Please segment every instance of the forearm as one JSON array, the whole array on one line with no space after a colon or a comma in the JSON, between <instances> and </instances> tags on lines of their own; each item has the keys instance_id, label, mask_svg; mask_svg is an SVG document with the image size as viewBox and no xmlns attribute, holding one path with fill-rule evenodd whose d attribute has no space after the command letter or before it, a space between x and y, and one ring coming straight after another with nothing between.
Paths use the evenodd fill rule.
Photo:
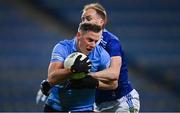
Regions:
<instances>
[{"instance_id":1,"label":"forearm","mask_svg":"<svg viewBox=\"0 0 180 113\"><path fill-rule=\"evenodd\" d=\"M118 75L112 72L110 68L106 69L105 70L92 73L89 74L91 75L95 78L99 80L108 81L114 81L118 79L117 75L118 77Z\"/></svg>"},{"instance_id":2,"label":"forearm","mask_svg":"<svg viewBox=\"0 0 180 113\"><path fill-rule=\"evenodd\" d=\"M109 81L111 82L107 81L109 82L105 81L99 81L99 84L98 89L105 90L113 90L117 88L118 86L118 81Z\"/></svg>"},{"instance_id":3,"label":"forearm","mask_svg":"<svg viewBox=\"0 0 180 113\"><path fill-rule=\"evenodd\" d=\"M108 81L113 81L118 80L120 72L120 68L121 68L122 61L120 56L116 56L111 58L111 62L110 67L101 71L99 71L94 73L90 73L90 75L91 75L95 78L99 80Z\"/></svg>"},{"instance_id":4,"label":"forearm","mask_svg":"<svg viewBox=\"0 0 180 113\"><path fill-rule=\"evenodd\" d=\"M51 85L55 85L60 83L63 82L68 79L71 74L70 70L66 69L57 69L48 73L48 81L49 81Z\"/></svg>"}]
</instances>

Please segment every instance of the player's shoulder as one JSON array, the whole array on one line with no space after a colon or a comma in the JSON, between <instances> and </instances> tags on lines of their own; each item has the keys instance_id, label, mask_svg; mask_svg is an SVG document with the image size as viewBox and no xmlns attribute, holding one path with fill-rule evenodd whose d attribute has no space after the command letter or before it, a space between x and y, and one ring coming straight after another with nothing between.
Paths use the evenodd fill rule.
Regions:
<instances>
[{"instance_id":1,"label":"player's shoulder","mask_svg":"<svg viewBox=\"0 0 180 113\"><path fill-rule=\"evenodd\" d=\"M115 35L106 29L104 29L103 32L102 37L103 35L103 38L107 39L112 40L112 39L120 41L119 40L119 38Z\"/></svg>"},{"instance_id":2,"label":"player's shoulder","mask_svg":"<svg viewBox=\"0 0 180 113\"><path fill-rule=\"evenodd\" d=\"M66 40L59 41L59 43L57 44L62 45L72 45L74 40L75 39L70 39L72 40L64 39Z\"/></svg>"},{"instance_id":3,"label":"player's shoulder","mask_svg":"<svg viewBox=\"0 0 180 113\"><path fill-rule=\"evenodd\" d=\"M68 51L68 52L72 50L73 42L73 40L61 40L63 41L58 41L60 42L56 43L53 49L53 52L59 52L62 51L60 52L64 51Z\"/></svg>"},{"instance_id":4,"label":"player's shoulder","mask_svg":"<svg viewBox=\"0 0 180 113\"><path fill-rule=\"evenodd\" d=\"M72 50L73 40L62 40L64 41L59 41L54 47L52 52L52 56L51 61L64 61L64 59L72 52L70 51L74 51Z\"/></svg>"},{"instance_id":5,"label":"player's shoulder","mask_svg":"<svg viewBox=\"0 0 180 113\"><path fill-rule=\"evenodd\" d=\"M98 53L98 55L103 57L104 56L105 57L110 55L107 53L107 51L101 46L99 45L98 44L94 50L97 55Z\"/></svg>"},{"instance_id":6,"label":"player's shoulder","mask_svg":"<svg viewBox=\"0 0 180 113\"><path fill-rule=\"evenodd\" d=\"M71 47L72 47L73 43L73 40L69 40L65 39L65 40L60 41L54 46L55 48L62 47L66 47L64 48Z\"/></svg>"}]
</instances>

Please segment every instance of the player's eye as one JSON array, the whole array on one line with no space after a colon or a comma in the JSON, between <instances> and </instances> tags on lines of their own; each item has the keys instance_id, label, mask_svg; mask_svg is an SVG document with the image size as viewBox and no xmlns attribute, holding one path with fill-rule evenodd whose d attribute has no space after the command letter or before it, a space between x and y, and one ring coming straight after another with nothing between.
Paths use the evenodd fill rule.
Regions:
<instances>
[{"instance_id":1,"label":"player's eye","mask_svg":"<svg viewBox=\"0 0 180 113\"><path fill-rule=\"evenodd\" d=\"M90 38L87 38L88 42L93 42L94 40Z\"/></svg>"},{"instance_id":2,"label":"player's eye","mask_svg":"<svg viewBox=\"0 0 180 113\"><path fill-rule=\"evenodd\" d=\"M88 21L91 21L92 19L92 18L88 16L89 17L86 17L87 22Z\"/></svg>"},{"instance_id":3,"label":"player's eye","mask_svg":"<svg viewBox=\"0 0 180 113\"><path fill-rule=\"evenodd\" d=\"M88 21L91 21L93 19L89 16L84 16L83 18L82 16L82 21L86 21L84 20Z\"/></svg>"}]
</instances>

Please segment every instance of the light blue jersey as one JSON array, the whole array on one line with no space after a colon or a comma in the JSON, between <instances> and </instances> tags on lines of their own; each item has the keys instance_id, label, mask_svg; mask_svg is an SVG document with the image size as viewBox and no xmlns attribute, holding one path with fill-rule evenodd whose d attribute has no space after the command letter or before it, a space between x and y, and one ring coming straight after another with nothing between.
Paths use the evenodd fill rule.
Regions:
<instances>
[{"instance_id":1,"label":"light blue jersey","mask_svg":"<svg viewBox=\"0 0 180 113\"><path fill-rule=\"evenodd\" d=\"M69 82L67 81L58 85L55 85L52 89L51 93L48 98L46 102L46 104L59 111L92 111L93 109L93 104L95 101L95 89L71 89L68 87L67 87ZM92 63L91 73L92 72L94 72L99 71L108 67L109 67L110 63L110 57L108 53L104 50L104 48L98 45L88 54L88 57ZM52 53L51 62L64 62L65 58L70 54L77 51L76 44L76 37L75 39L69 40L60 41L54 48Z\"/></svg>"}]
</instances>

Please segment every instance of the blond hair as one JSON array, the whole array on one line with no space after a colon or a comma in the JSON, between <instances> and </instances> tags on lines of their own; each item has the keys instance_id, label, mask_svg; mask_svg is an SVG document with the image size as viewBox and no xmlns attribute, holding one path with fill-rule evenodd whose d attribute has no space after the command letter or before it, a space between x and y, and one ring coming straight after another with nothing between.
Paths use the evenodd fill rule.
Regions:
<instances>
[{"instance_id":1,"label":"blond hair","mask_svg":"<svg viewBox=\"0 0 180 113\"><path fill-rule=\"evenodd\" d=\"M92 4L88 4L84 6L83 12L87 11L89 9L94 9L97 13L104 21L103 27L105 27L105 26L107 22L107 14L104 7L100 4L98 3L90 3Z\"/></svg>"}]
</instances>

